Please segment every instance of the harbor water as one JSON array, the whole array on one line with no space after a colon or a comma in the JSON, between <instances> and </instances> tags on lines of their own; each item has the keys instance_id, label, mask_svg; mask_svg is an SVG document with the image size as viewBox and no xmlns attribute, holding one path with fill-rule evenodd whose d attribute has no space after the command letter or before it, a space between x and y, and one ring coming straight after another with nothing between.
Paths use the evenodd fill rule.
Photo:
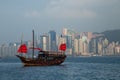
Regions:
<instances>
[{"instance_id":1,"label":"harbor water","mask_svg":"<svg viewBox=\"0 0 120 80\"><path fill-rule=\"evenodd\" d=\"M110 57L104 56L106 57L67 57L65 61L65 62L58 66L46 66L28 67L24 67L20 60L17 58L16 57L12 58L1 58L0 61L0 80L120 80L120 57L114 56L108 56Z\"/></svg>"}]
</instances>

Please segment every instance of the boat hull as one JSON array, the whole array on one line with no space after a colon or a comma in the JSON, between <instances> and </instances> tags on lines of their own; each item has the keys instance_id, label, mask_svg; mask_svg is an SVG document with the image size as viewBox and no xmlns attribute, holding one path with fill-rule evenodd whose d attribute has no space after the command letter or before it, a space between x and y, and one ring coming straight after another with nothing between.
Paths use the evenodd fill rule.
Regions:
<instances>
[{"instance_id":1,"label":"boat hull","mask_svg":"<svg viewBox=\"0 0 120 80\"><path fill-rule=\"evenodd\" d=\"M55 57L51 59L46 57L47 58L41 58L43 59L39 58L33 58L35 59L30 58L27 58L17 55L16 55L21 61L22 62L24 66L46 66L59 65L64 62L64 61L66 57L66 55L58 56Z\"/></svg>"}]
</instances>

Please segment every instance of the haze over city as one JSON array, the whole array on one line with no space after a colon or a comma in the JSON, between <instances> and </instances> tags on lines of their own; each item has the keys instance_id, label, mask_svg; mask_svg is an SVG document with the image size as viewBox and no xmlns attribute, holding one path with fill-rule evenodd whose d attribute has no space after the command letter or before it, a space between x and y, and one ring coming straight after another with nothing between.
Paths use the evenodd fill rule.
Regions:
<instances>
[{"instance_id":1,"label":"haze over city","mask_svg":"<svg viewBox=\"0 0 120 80\"><path fill-rule=\"evenodd\" d=\"M0 44L6 42L16 42L20 41L21 35L24 34L24 40L30 40L32 35L32 29L34 28L37 35L48 32L50 30L54 30L58 33L61 33L63 28L66 27L72 29L77 30L77 32L85 32L89 31L94 32L102 32L106 30L120 29L120 9L119 11L120 5L120 0L19 0L0 0Z\"/></svg>"}]
</instances>

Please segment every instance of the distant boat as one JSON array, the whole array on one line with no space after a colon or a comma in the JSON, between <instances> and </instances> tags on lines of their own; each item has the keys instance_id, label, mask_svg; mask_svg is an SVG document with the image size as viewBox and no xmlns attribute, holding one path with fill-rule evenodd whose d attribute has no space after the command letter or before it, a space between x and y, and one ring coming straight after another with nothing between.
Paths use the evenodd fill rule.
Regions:
<instances>
[{"instance_id":1,"label":"distant boat","mask_svg":"<svg viewBox=\"0 0 120 80\"><path fill-rule=\"evenodd\" d=\"M56 52L54 51L45 51L40 48L35 48L34 45L34 29L33 32L33 47L31 49L33 50L32 57L33 58L27 58L21 55L22 54L26 54L28 51L27 46L25 44L21 44L21 45L18 50L17 52L20 54L16 55L21 61L22 62L24 66L45 66L60 65L62 63L63 63L67 56L65 54L66 48L66 44L65 43L61 44L59 50L61 50ZM36 57L34 57L34 50L38 50L39 52L38 56Z\"/></svg>"}]
</instances>

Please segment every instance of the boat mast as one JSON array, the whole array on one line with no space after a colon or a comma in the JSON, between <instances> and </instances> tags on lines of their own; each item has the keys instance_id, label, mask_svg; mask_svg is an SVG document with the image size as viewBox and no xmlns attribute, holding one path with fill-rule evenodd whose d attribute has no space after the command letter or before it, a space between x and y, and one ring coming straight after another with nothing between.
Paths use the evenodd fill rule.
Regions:
<instances>
[{"instance_id":1,"label":"boat mast","mask_svg":"<svg viewBox=\"0 0 120 80\"><path fill-rule=\"evenodd\" d=\"M23 34L22 32L21 41L21 46L23 42Z\"/></svg>"},{"instance_id":2,"label":"boat mast","mask_svg":"<svg viewBox=\"0 0 120 80\"><path fill-rule=\"evenodd\" d=\"M23 43L23 34L22 32L21 39L21 46ZM21 56L23 56L22 53Z\"/></svg>"},{"instance_id":3,"label":"boat mast","mask_svg":"<svg viewBox=\"0 0 120 80\"><path fill-rule=\"evenodd\" d=\"M34 30L32 31L33 33L33 50L32 57L34 60Z\"/></svg>"}]
</instances>

